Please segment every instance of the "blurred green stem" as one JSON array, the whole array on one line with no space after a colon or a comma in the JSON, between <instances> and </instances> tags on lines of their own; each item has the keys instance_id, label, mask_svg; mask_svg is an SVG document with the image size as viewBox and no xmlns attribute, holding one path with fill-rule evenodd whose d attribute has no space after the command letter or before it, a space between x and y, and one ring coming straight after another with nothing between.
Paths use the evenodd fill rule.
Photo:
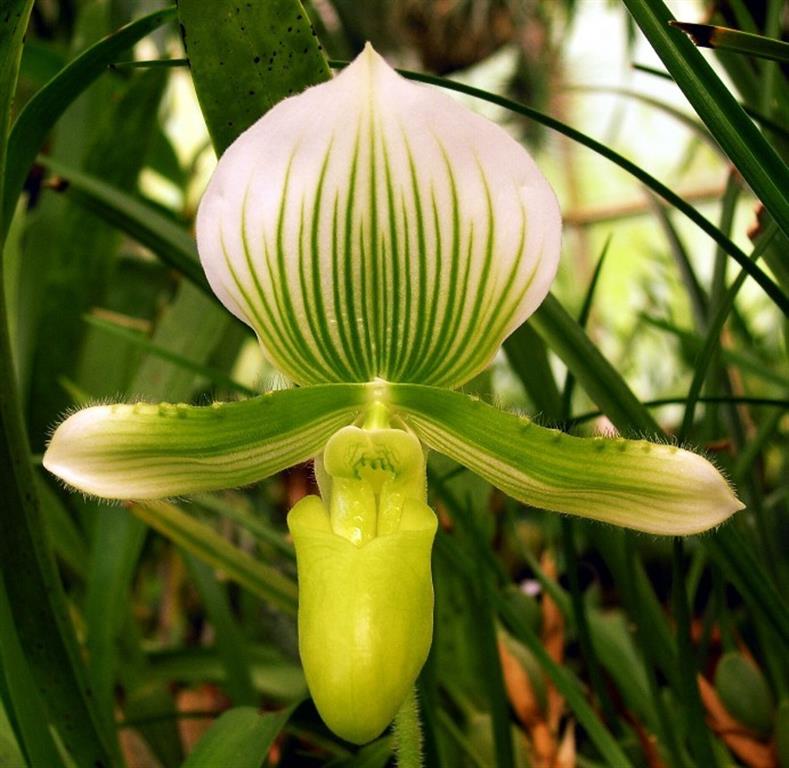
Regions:
<instances>
[{"instance_id":1,"label":"blurred green stem","mask_svg":"<svg viewBox=\"0 0 789 768\"><path fill-rule=\"evenodd\" d=\"M719 764L710 742L710 735L706 725L697 682L698 671L695 662L690 631L690 615L684 579L683 550L683 540L677 536L673 546L672 597L676 625L680 688L687 718L688 734L691 750L698 765L714 768Z\"/></svg>"}]
</instances>

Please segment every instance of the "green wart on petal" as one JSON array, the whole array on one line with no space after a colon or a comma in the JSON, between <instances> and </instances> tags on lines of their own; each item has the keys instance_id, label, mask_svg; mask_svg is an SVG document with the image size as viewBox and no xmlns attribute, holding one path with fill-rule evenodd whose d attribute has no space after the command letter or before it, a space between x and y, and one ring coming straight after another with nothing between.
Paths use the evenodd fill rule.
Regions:
<instances>
[{"instance_id":1,"label":"green wart on petal","mask_svg":"<svg viewBox=\"0 0 789 768\"><path fill-rule=\"evenodd\" d=\"M557 269L561 225L558 205L550 187L526 151L501 128L471 112L446 95L399 77L370 46L337 78L280 103L240 137L222 156L202 201L197 218L198 248L210 285L229 309L254 329L269 359L298 384L382 379L454 387L471 378L491 361L502 341L534 311L546 294Z\"/></svg>"}]
</instances>

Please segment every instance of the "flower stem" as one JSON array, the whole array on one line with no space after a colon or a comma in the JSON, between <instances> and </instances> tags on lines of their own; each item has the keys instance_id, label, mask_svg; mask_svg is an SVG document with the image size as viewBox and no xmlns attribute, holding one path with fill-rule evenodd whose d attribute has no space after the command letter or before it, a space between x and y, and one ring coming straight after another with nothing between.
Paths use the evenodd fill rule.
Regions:
<instances>
[{"instance_id":1,"label":"flower stem","mask_svg":"<svg viewBox=\"0 0 789 768\"><path fill-rule=\"evenodd\" d=\"M394 721L395 749L398 768L419 768L423 765L422 742L422 731L418 703L415 688L412 688L397 714Z\"/></svg>"}]
</instances>

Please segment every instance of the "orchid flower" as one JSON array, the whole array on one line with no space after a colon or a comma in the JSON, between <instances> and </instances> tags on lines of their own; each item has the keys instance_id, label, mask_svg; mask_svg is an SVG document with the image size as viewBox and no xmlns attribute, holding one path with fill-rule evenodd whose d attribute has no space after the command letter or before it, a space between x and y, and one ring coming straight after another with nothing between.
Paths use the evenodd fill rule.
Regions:
<instances>
[{"instance_id":1,"label":"orchid flower","mask_svg":"<svg viewBox=\"0 0 789 768\"><path fill-rule=\"evenodd\" d=\"M298 558L300 652L309 689L324 720L338 735L360 744L375 738L392 720L424 664L431 643L433 606L430 558L437 519L427 503L426 450L449 456L520 502L654 534L687 535L715 527L742 506L723 477L706 458L675 446L620 439L573 437L509 413L455 391L491 363L502 341L544 300L557 269L562 221L553 191L527 152L502 129L442 94L399 77L370 46L337 78L281 102L241 136L221 158L200 205L197 220L198 251L212 289L231 312L254 329L265 356L297 386L243 401L205 406L136 403L89 407L67 418L54 433L43 462L49 470L80 491L104 498L147 500L246 485L313 457L321 495L304 498L289 512L288 523Z\"/></svg>"}]
</instances>

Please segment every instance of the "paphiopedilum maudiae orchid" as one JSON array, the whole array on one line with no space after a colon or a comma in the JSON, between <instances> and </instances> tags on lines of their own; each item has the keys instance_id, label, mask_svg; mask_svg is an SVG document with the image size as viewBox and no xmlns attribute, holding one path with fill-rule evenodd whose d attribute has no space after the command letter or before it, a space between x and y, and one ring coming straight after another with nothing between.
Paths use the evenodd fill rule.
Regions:
<instances>
[{"instance_id":1,"label":"paphiopedilum maudiae orchid","mask_svg":"<svg viewBox=\"0 0 789 768\"><path fill-rule=\"evenodd\" d=\"M240 402L205 406L138 404L100 405L77 412L57 427L44 458L45 466L73 487L100 497L145 500L245 485L314 457L321 495L302 499L287 516L298 564L300 652L309 688L324 721L341 736L360 744L377 736L392 719L420 671L431 644L433 605L430 556L437 518L427 504L426 449L447 455L523 503L657 534L684 535L710 529L742 507L723 478L705 458L674 446L610 438L579 438L545 428L455 391L489 364L503 340L531 314L546 295L558 265L561 223L556 197L528 153L503 130L440 93L402 79L369 46L340 76L280 103L241 136L223 155L200 205L197 222L198 249L209 283L228 309L254 329L266 357L298 386Z\"/></svg>"}]
</instances>

